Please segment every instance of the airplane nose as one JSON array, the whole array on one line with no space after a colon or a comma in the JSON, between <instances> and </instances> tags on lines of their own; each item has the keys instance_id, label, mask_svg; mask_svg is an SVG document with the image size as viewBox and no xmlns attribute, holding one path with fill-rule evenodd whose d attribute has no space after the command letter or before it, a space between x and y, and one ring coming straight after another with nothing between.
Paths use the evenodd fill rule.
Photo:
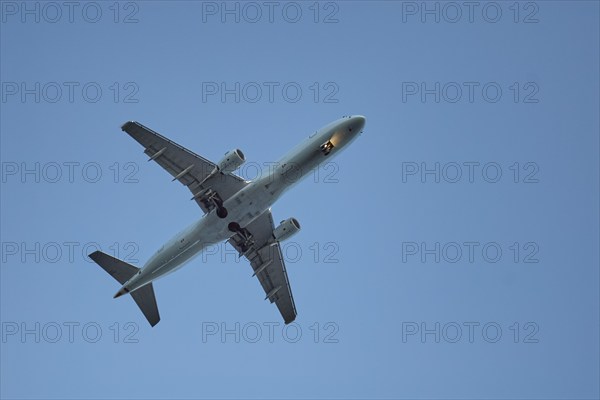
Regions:
<instances>
[{"instance_id":1,"label":"airplane nose","mask_svg":"<svg viewBox=\"0 0 600 400\"><path fill-rule=\"evenodd\" d=\"M366 119L363 115L352 116L352 120L354 127L353 131L358 131L358 132L362 131L366 123Z\"/></svg>"}]
</instances>

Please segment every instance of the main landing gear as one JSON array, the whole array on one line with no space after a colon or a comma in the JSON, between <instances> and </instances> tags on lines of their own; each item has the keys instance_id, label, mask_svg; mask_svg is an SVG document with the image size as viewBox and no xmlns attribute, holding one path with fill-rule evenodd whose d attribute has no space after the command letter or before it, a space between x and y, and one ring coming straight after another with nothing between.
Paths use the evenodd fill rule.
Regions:
<instances>
[{"instance_id":1,"label":"main landing gear","mask_svg":"<svg viewBox=\"0 0 600 400\"><path fill-rule=\"evenodd\" d=\"M240 257L246 254L254 245L254 239L252 235L245 229L240 227L240 225L236 222L232 222L228 224L228 229L233 232L237 233L237 237L239 237L239 241L235 239L237 244L239 247L238 251Z\"/></svg>"},{"instance_id":2,"label":"main landing gear","mask_svg":"<svg viewBox=\"0 0 600 400\"><path fill-rule=\"evenodd\" d=\"M223 206L223 202L216 192L210 189L208 189L200 195L194 196L194 198L200 196L200 200L206 208L210 209L214 207L216 208L216 213L219 218L223 219L227 217L228 213L227 209Z\"/></svg>"},{"instance_id":3,"label":"main landing gear","mask_svg":"<svg viewBox=\"0 0 600 400\"><path fill-rule=\"evenodd\" d=\"M219 218L223 219L227 217L228 213L226 208L221 205L219 206L218 204L217 208L216 213Z\"/></svg>"}]
</instances>

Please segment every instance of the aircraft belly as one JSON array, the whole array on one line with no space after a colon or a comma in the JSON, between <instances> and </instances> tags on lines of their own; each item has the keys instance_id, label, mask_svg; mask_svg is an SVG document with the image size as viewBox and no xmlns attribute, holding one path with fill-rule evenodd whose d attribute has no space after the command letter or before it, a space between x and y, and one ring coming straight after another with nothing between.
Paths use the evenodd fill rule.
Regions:
<instances>
[{"instance_id":1,"label":"aircraft belly","mask_svg":"<svg viewBox=\"0 0 600 400\"><path fill-rule=\"evenodd\" d=\"M223 206L228 210L227 218L219 218L214 210L181 232L164 245L145 265L140 275L133 278L127 286L134 290L158 278L173 272L201 253L207 246L227 240L234 234L229 228L229 223L234 222L245 227L265 212L290 184L281 179L273 178L267 186L264 181L250 185L226 201Z\"/></svg>"},{"instance_id":2,"label":"aircraft belly","mask_svg":"<svg viewBox=\"0 0 600 400\"><path fill-rule=\"evenodd\" d=\"M245 227L265 212L270 207L273 202L273 196L259 183L255 183L227 201L224 205L228 212L228 216L226 220L225 228L228 230L227 226L229 222L235 222L242 227Z\"/></svg>"}]
</instances>

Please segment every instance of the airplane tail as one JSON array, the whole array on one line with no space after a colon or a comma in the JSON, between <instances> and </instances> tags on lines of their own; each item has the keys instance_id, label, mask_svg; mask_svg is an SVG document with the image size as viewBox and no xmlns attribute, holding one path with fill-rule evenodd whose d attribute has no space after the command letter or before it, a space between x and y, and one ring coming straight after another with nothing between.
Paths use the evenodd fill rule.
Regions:
<instances>
[{"instance_id":1,"label":"airplane tail","mask_svg":"<svg viewBox=\"0 0 600 400\"><path fill-rule=\"evenodd\" d=\"M101 267L122 285L138 272L139 268L111 256L100 251L95 251L88 256ZM155 326L160 320L160 317L152 284L151 282L129 293L132 297L144 315L147 319L151 326ZM121 289L114 297L118 297L123 294L127 293L126 289Z\"/></svg>"}]
</instances>

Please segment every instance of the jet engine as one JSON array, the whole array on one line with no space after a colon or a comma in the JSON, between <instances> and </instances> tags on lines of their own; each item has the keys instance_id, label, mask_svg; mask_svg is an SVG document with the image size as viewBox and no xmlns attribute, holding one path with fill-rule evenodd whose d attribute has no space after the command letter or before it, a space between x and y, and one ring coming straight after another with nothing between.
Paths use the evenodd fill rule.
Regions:
<instances>
[{"instance_id":1,"label":"jet engine","mask_svg":"<svg viewBox=\"0 0 600 400\"><path fill-rule=\"evenodd\" d=\"M276 227L273 233L274 238L278 241L282 241L288 239L300 230L300 224L296 219L292 217L282 221L278 227Z\"/></svg>"},{"instance_id":2,"label":"jet engine","mask_svg":"<svg viewBox=\"0 0 600 400\"><path fill-rule=\"evenodd\" d=\"M244 163L245 159L244 155L242 151L238 149L235 149L225 153L225 155L217 165L219 171L223 173L231 173L239 167Z\"/></svg>"}]
</instances>

